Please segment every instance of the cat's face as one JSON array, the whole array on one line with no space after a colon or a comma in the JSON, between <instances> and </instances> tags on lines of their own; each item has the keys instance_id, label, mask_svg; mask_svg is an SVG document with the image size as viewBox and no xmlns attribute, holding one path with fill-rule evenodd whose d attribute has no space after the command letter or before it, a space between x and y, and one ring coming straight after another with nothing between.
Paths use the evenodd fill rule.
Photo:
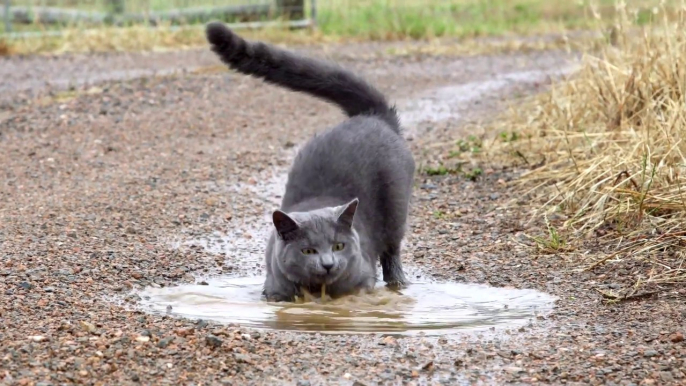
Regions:
<instances>
[{"instance_id":1,"label":"cat's face","mask_svg":"<svg viewBox=\"0 0 686 386\"><path fill-rule=\"evenodd\" d=\"M278 241L275 249L278 266L282 272L290 281L304 285L313 286L324 284L330 284L346 277L347 272L358 264L361 255L358 235L352 227L353 220L358 203L357 198L349 203L338 207L330 207L307 212L294 212L289 214L279 211L273 212L273 221Z\"/></svg>"}]
</instances>

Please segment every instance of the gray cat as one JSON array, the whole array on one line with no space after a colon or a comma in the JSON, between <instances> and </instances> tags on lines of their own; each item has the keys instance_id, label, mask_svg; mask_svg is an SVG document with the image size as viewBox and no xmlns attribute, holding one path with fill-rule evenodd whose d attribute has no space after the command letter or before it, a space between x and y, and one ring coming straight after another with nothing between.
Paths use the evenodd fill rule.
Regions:
<instances>
[{"instance_id":1,"label":"gray cat","mask_svg":"<svg viewBox=\"0 0 686 386\"><path fill-rule=\"evenodd\" d=\"M376 259L380 258L384 281L391 286L402 287L406 282L400 259L400 245L405 233L415 167L414 159L403 137L395 108L390 106L379 91L355 75L333 64L308 58L259 42L247 42L218 21L207 25L206 35L215 53L232 69L293 91L306 93L338 105L349 117L346 121L315 136L298 153L291 168L280 210L273 211L273 231L268 243L266 254L267 275L263 290L266 298L273 301L293 301L303 287L316 294L325 283L327 292L333 297L375 287Z\"/></svg>"}]
</instances>

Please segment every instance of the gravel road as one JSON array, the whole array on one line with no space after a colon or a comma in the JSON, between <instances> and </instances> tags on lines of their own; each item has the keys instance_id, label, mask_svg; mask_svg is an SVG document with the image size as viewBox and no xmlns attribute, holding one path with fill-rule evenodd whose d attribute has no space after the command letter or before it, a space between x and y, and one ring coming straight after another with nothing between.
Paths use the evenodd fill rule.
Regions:
<instances>
[{"instance_id":1,"label":"gravel road","mask_svg":"<svg viewBox=\"0 0 686 386\"><path fill-rule=\"evenodd\" d=\"M294 149L318 130L343 118L339 111L327 104L224 72L194 70L219 63L206 50L175 53L0 59L0 162L3 166L0 200L0 383L10 385L112 384L229 385L266 384L318 385L429 384L644 384L665 385L686 383L686 289L677 288L652 299L606 306L594 288L618 283L613 274L572 272L558 256L533 259L517 241L527 229L524 212L503 205L513 198L504 185L517 171L486 168L475 182L459 176L418 176L404 261L436 278L460 282L484 283L499 287L533 288L558 296L555 312L516 329L437 337L342 336L253 330L244 327L137 312L132 289L192 282L195 276L253 269L199 247L177 245L178 241L219 232L234 232L248 226L245 219L258 218L273 205L250 193L287 168ZM386 56L383 44L311 48L312 53L327 55L372 79L399 104L419 164L465 133L465 122L492 117L510 98L542 89L548 76L569 67L571 59L557 52L468 58ZM58 91L71 85L77 90L68 97Z\"/></svg>"}]
</instances>

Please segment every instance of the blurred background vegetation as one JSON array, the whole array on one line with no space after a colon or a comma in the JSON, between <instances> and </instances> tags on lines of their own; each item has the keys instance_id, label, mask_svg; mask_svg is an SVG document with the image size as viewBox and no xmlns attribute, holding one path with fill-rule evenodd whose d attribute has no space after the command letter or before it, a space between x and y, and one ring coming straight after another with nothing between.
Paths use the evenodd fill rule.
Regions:
<instances>
[{"instance_id":1,"label":"blurred background vegetation","mask_svg":"<svg viewBox=\"0 0 686 386\"><path fill-rule=\"evenodd\" d=\"M3 25L0 40L6 52L60 51L66 38L70 50L150 49L161 45L165 47L203 45L202 25L211 20L221 20L262 34L264 39L277 35L280 41L310 41L350 39L378 40L415 39L541 34L584 29L596 29L599 23L611 23L619 8L615 0L577 1L518 0L0 0L4 4L0 9ZM625 4L633 10L633 24L642 25L654 20L656 0L627 0ZM120 42L120 47L100 43L107 40L107 35ZM95 44L88 44L87 39L95 40ZM81 49L75 41L83 41Z\"/></svg>"}]
</instances>

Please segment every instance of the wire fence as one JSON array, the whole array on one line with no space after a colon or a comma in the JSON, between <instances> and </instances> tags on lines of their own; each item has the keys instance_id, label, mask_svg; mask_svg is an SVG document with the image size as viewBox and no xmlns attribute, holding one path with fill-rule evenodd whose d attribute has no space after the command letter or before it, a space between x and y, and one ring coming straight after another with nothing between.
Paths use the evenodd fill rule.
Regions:
<instances>
[{"instance_id":1,"label":"wire fence","mask_svg":"<svg viewBox=\"0 0 686 386\"><path fill-rule=\"evenodd\" d=\"M307 27L315 24L317 0L0 0L4 3L0 11L4 27L0 37L12 38L53 35L60 35L67 28L96 28L104 26L117 26L146 25L152 28L162 26L176 28L203 24L211 20L221 20L231 24L234 28L247 27L257 28L271 24L276 24L293 27Z\"/></svg>"},{"instance_id":2,"label":"wire fence","mask_svg":"<svg viewBox=\"0 0 686 386\"><path fill-rule=\"evenodd\" d=\"M220 20L230 24L234 28L260 28L268 26L317 27L324 35L349 36L373 39L492 35L514 32L544 31L558 25L575 28L594 22L585 1L507 0L0 0L0 16L5 27L0 27L0 38L9 39L16 37L59 35L68 29L89 30L104 26L110 27L143 26L154 28L161 27L174 29L201 26L212 20ZM599 1L592 14L612 15L616 8L613 0ZM625 0L637 9L640 17L653 14L648 4L652 0Z\"/></svg>"}]
</instances>

